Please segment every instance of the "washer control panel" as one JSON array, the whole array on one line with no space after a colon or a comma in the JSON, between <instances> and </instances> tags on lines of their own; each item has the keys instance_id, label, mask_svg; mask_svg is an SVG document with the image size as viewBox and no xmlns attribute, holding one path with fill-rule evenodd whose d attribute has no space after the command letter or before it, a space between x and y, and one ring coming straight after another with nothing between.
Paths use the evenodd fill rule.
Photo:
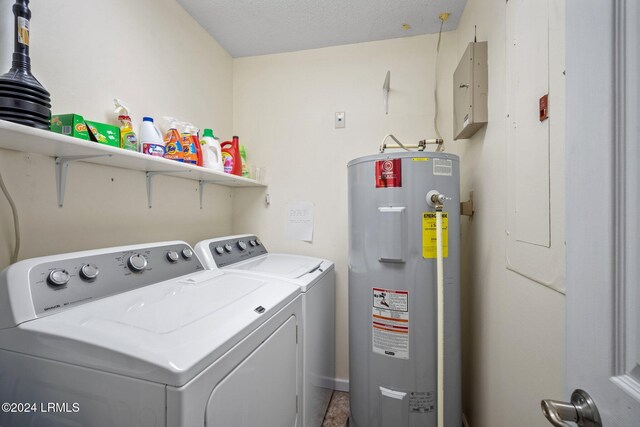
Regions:
<instances>
[{"instance_id":1,"label":"washer control panel","mask_svg":"<svg viewBox=\"0 0 640 427\"><path fill-rule=\"evenodd\" d=\"M189 246L183 243L178 243L161 246L137 247L136 249L99 253L91 251L92 255L82 256L81 252L72 258L64 258L35 265L29 272L29 284L35 311L38 316L49 314L106 296L113 295L203 270L204 268Z\"/></svg>"},{"instance_id":2,"label":"washer control panel","mask_svg":"<svg viewBox=\"0 0 640 427\"><path fill-rule=\"evenodd\" d=\"M243 237L217 241L209 243L209 250L213 257L216 264L219 268L228 266L238 262L242 261L268 253L267 249L265 248L260 239L255 236L245 236Z\"/></svg>"}]
</instances>

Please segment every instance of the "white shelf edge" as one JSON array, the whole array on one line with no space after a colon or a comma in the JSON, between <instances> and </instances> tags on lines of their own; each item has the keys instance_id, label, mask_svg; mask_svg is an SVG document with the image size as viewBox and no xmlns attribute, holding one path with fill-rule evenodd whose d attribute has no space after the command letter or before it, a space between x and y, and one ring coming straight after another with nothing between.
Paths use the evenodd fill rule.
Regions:
<instances>
[{"instance_id":1,"label":"white shelf edge","mask_svg":"<svg viewBox=\"0 0 640 427\"><path fill-rule=\"evenodd\" d=\"M47 131L0 120L0 148L16 151L40 154L52 157L97 156L81 160L83 162L145 172L152 172L161 171L167 174L176 173L175 177L230 187L266 187L266 185L251 179L211 170L197 166L126 150Z\"/></svg>"}]
</instances>

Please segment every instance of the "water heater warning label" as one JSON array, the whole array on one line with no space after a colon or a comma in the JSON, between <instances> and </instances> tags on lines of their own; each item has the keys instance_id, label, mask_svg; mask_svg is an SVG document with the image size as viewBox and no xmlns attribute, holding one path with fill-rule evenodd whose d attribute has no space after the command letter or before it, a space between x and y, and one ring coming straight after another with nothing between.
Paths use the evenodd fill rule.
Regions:
<instances>
[{"instance_id":1,"label":"water heater warning label","mask_svg":"<svg viewBox=\"0 0 640 427\"><path fill-rule=\"evenodd\" d=\"M422 233L423 258L428 259L437 257L436 212L423 212ZM444 211L442 214L442 234L443 258L448 258L448 214Z\"/></svg>"},{"instance_id":2,"label":"water heater warning label","mask_svg":"<svg viewBox=\"0 0 640 427\"><path fill-rule=\"evenodd\" d=\"M435 410L435 401L433 392L411 392L409 400L409 412L423 413L432 412Z\"/></svg>"},{"instance_id":3,"label":"water heater warning label","mask_svg":"<svg viewBox=\"0 0 640 427\"><path fill-rule=\"evenodd\" d=\"M402 359L409 359L409 322L408 291L394 290L376 288L372 288L373 299L372 308L372 349L374 353Z\"/></svg>"},{"instance_id":4,"label":"water heater warning label","mask_svg":"<svg viewBox=\"0 0 640 427\"><path fill-rule=\"evenodd\" d=\"M376 161L375 168L376 188L381 188L402 187L402 180L401 159L389 159L385 160Z\"/></svg>"}]
</instances>

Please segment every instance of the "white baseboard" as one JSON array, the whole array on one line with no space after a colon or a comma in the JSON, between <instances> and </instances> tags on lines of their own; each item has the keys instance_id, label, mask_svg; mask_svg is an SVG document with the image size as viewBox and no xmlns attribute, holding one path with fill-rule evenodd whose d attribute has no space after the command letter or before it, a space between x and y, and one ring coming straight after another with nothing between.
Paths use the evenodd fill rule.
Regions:
<instances>
[{"instance_id":1,"label":"white baseboard","mask_svg":"<svg viewBox=\"0 0 640 427\"><path fill-rule=\"evenodd\" d=\"M334 390L339 391L345 392L349 392L349 381L348 379L344 379L336 378L334 381Z\"/></svg>"}]
</instances>

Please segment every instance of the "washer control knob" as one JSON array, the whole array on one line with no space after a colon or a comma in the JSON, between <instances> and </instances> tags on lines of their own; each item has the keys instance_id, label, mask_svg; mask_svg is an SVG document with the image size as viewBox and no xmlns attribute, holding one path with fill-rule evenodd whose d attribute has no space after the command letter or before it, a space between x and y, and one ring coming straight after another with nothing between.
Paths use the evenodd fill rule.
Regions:
<instances>
[{"instance_id":1,"label":"washer control knob","mask_svg":"<svg viewBox=\"0 0 640 427\"><path fill-rule=\"evenodd\" d=\"M227 244L225 244L224 248L226 252L231 253L232 249L231 245Z\"/></svg>"},{"instance_id":2,"label":"washer control knob","mask_svg":"<svg viewBox=\"0 0 640 427\"><path fill-rule=\"evenodd\" d=\"M218 245L215 249L215 251L218 255L222 255L224 252L224 251L223 247L219 246Z\"/></svg>"},{"instance_id":3,"label":"washer control knob","mask_svg":"<svg viewBox=\"0 0 640 427\"><path fill-rule=\"evenodd\" d=\"M179 259L179 254L175 251L172 250L167 253L166 256L169 262L174 263L176 263Z\"/></svg>"},{"instance_id":4,"label":"washer control knob","mask_svg":"<svg viewBox=\"0 0 640 427\"><path fill-rule=\"evenodd\" d=\"M255 240L256 244L256 245L260 246L261 245L261 241L258 239Z\"/></svg>"},{"instance_id":5,"label":"washer control knob","mask_svg":"<svg viewBox=\"0 0 640 427\"><path fill-rule=\"evenodd\" d=\"M246 250L247 246L247 244L243 241L241 240L237 242L237 244L238 248L242 251Z\"/></svg>"},{"instance_id":6,"label":"washer control knob","mask_svg":"<svg viewBox=\"0 0 640 427\"><path fill-rule=\"evenodd\" d=\"M255 247L256 245L256 241L254 240L250 240L250 242L249 242L252 247Z\"/></svg>"},{"instance_id":7,"label":"washer control knob","mask_svg":"<svg viewBox=\"0 0 640 427\"><path fill-rule=\"evenodd\" d=\"M95 279L99 276L99 271L98 267L94 264L85 264L81 267L80 271L80 275L82 279L90 281Z\"/></svg>"},{"instance_id":8,"label":"washer control knob","mask_svg":"<svg viewBox=\"0 0 640 427\"><path fill-rule=\"evenodd\" d=\"M54 269L49 273L47 281L50 285L58 287L65 285L69 282L70 278L70 274L66 270L62 269Z\"/></svg>"},{"instance_id":9,"label":"washer control knob","mask_svg":"<svg viewBox=\"0 0 640 427\"><path fill-rule=\"evenodd\" d=\"M193 251L191 249L187 248L186 248L182 250L182 255L185 260L187 260L191 259L193 255Z\"/></svg>"},{"instance_id":10,"label":"washer control knob","mask_svg":"<svg viewBox=\"0 0 640 427\"><path fill-rule=\"evenodd\" d=\"M133 254L135 255L130 256L128 260L128 266L132 271L136 272L140 272L144 270L146 268L147 264L147 260L142 255L138 254Z\"/></svg>"}]
</instances>

